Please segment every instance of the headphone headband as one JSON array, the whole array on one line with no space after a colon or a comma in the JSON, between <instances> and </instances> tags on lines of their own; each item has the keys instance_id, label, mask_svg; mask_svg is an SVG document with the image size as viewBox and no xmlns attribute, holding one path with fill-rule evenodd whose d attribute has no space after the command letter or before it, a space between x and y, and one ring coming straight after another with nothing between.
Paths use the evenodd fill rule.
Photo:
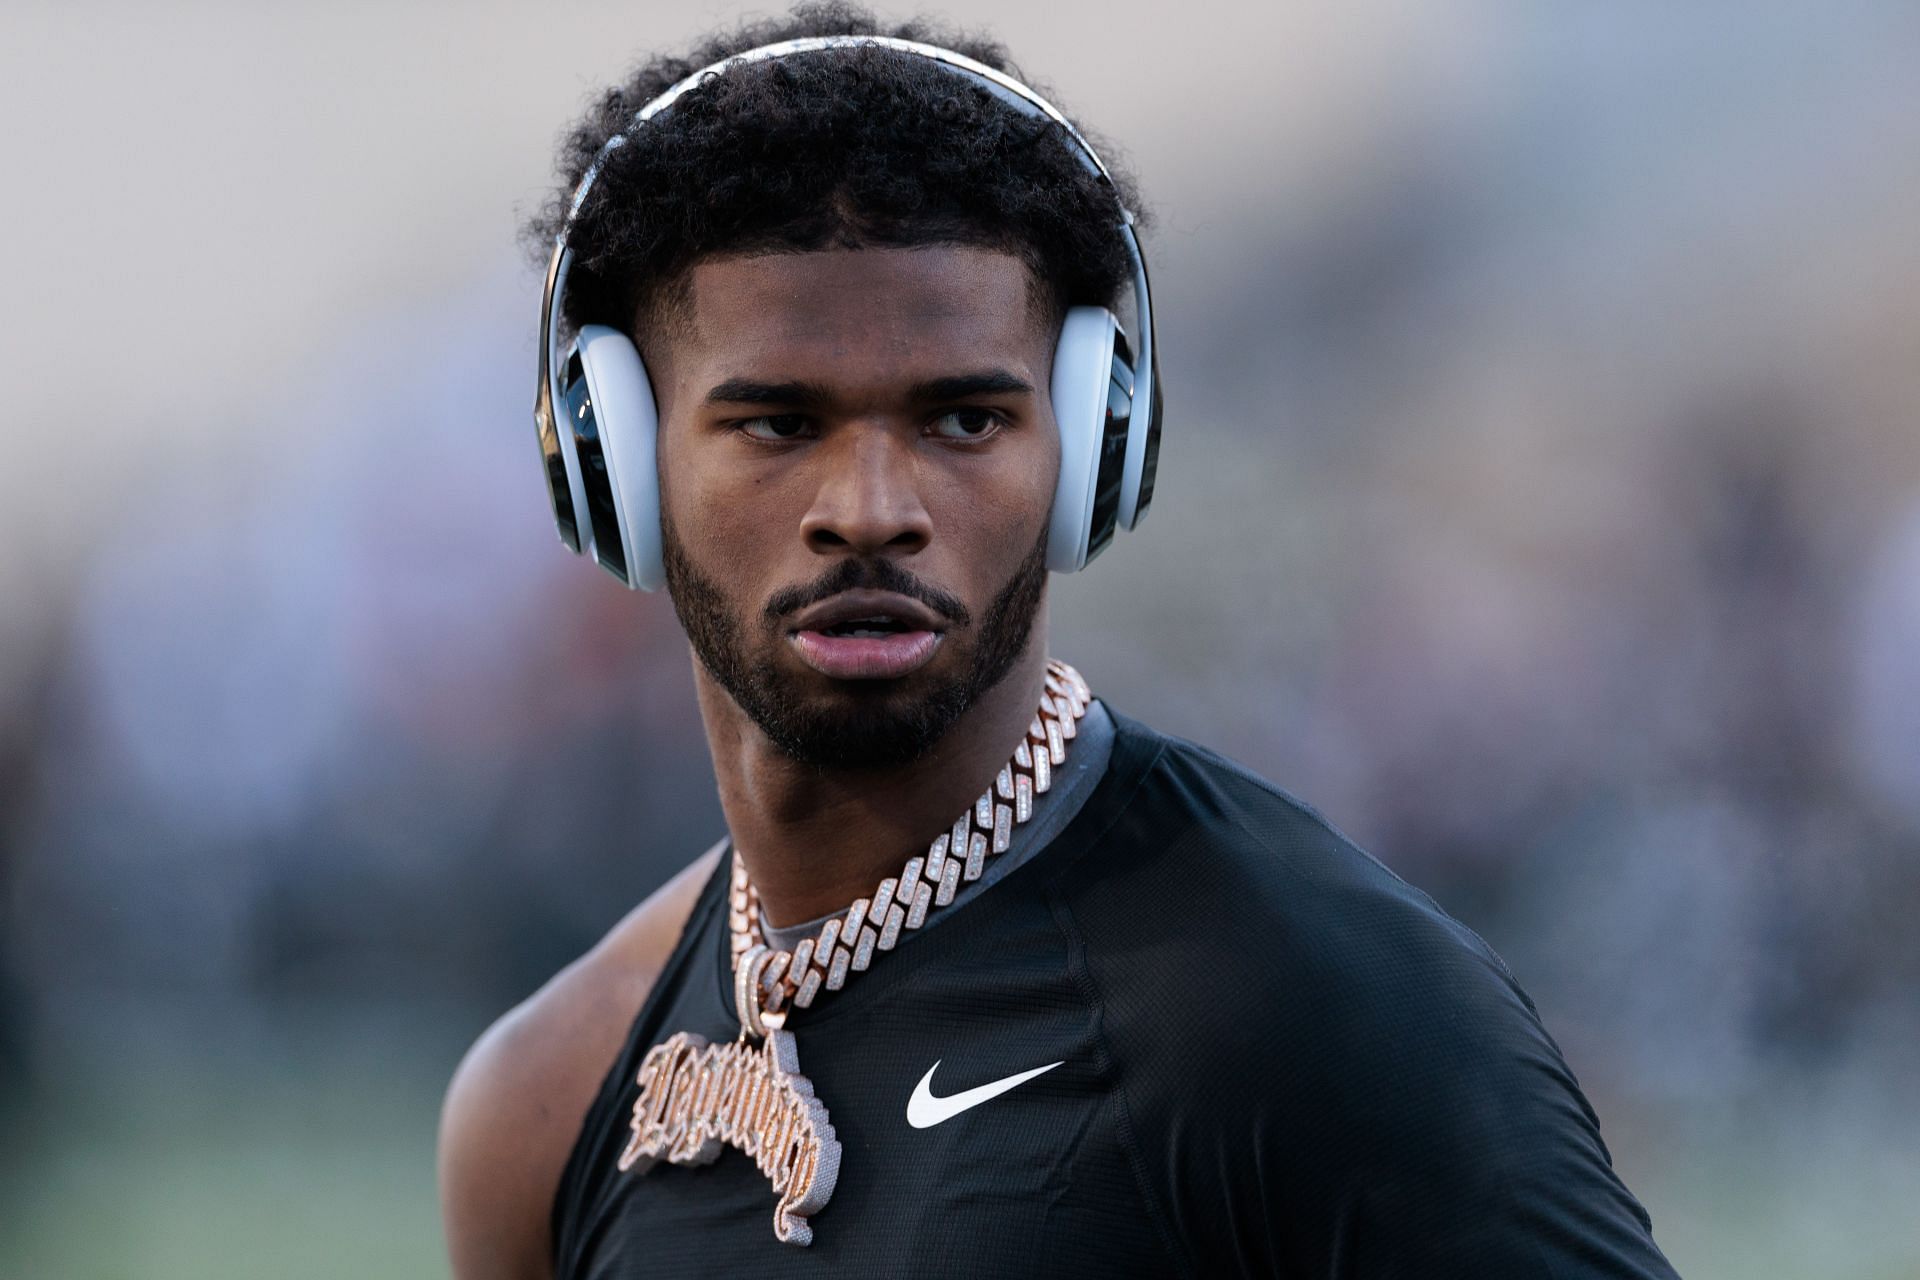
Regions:
<instances>
[{"instance_id":1,"label":"headphone headband","mask_svg":"<svg viewBox=\"0 0 1920 1280\"><path fill-rule=\"evenodd\" d=\"M1029 87L999 71L965 55L933 45L894 37L842 35L797 38L756 47L730 56L691 73L646 104L636 113L625 130L606 141L581 179L570 205L568 223L575 217L606 158L627 141L632 131L675 103L684 94L734 66L773 60L796 54L825 50L870 47L899 51L928 58L983 83L982 87L1025 114L1042 116L1068 132L1087 166L1101 179L1111 182L1110 173L1095 151L1066 116ZM1133 215L1123 209L1123 218L1130 223Z\"/></svg>"}]
</instances>

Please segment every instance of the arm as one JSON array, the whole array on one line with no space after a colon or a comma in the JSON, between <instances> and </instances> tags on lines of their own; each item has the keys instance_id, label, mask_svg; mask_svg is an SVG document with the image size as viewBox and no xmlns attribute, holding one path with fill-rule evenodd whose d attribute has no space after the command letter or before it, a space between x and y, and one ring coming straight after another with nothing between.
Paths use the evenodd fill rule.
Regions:
<instances>
[{"instance_id":1,"label":"arm","mask_svg":"<svg viewBox=\"0 0 1920 1280\"><path fill-rule=\"evenodd\" d=\"M1593 1114L1563 1058L1505 966L1479 938L1283 794L1186 750L1143 788L1130 838L1110 840L1084 884L1072 885L1068 920L1115 1064L1143 1207L1187 1275L1352 1280L1550 1277L1554 1280L1672 1280L1673 1272L1653 1242L1646 1214L1615 1175Z\"/></svg>"},{"instance_id":2,"label":"arm","mask_svg":"<svg viewBox=\"0 0 1920 1280\"><path fill-rule=\"evenodd\" d=\"M1566 1280L1676 1280L1652 1238L1650 1218L1613 1170L1593 1109L1523 993L1502 968L1482 970L1485 985L1458 976L1423 993L1425 1009L1400 1006L1375 1027L1372 1051L1391 1065L1386 1069L1355 1067L1355 1085L1321 1094L1340 1111L1341 1148L1322 1167L1330 1183L1313 1244L1329 1275L1450 1277L1535 1276Z\"/></svg>"},{"instance_id":3,"label":"arm","mask_svg":"<svg viewBox=\"0 0 1920 1280\"><path fill-rule=\"evenodd\" d=\"M601 943L489 1028L468 1052L449 1085L440 1121L439 1168L443 1219L455 1280L548 1280L551 1274L550 1212L557 1185L581 1123L607 1070L670 954L701 890L720 858L717 844L631 912Z\"/></svg>"},{"instance_id":4,"label":"arm","mask_svg":"<svg viewBox=\"0 0 1920 1280\"><path fill-rule=\"evenodd\" d=\"M1199 1106L1163 1099L1166 1127L1178 1136L1166 1167L1166 1195L1204 1274L1447 1280L1499 1276L1584 1280L1675 1280L1653 1240L1647 1215L1614 1172L1593 1111L1524 994L1480 940L1436 913L1374 938L1366 956L1344 955L1341 970L1305 975L1227 1035L1239 1045L1207 1072L1230 1104Z\"/></svg>"}]
</instances>

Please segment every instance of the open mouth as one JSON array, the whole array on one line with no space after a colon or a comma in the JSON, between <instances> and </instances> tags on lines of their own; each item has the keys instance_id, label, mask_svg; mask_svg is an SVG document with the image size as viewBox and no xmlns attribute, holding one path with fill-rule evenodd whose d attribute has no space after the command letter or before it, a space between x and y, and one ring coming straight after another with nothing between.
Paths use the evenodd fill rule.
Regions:
<instances>
[{"instance_id":1,"label":"open mouth","mask_svg":"<svg viewBox=\"0 0 1920 1280\"><path fill-rule=\"evenodd\" d=\"M821 674L837 680L865 681L898 679L928 663L942 642L945 629L941 615L917 599L895 593L858 589L837 594L802 611L789 625L788 639L800 661Z\"/></svg>"},{"instance_id":2,"label":"open mouth","mask_svg":"<svg viewBox=\"0 0 1920 1280\"><path fill-rule=\"evenodd\" d=\"M875 617L846 620L821 629L818 634L838 638L877 638L913 632L921 629L891 617L879 616Z\"/></svg>"}]
</instances>

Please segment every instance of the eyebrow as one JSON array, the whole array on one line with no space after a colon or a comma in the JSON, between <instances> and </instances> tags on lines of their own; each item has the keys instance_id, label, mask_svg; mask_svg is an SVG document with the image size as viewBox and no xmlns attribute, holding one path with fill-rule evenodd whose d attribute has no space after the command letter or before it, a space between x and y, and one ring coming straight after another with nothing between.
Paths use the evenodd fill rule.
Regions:
<instances>
[{"instance_id":1,"label":"eyebrow","mask_svg":"<svg viewBox=\"0 0 1920 1280\"><path fill-rule=\"evenodd\" d=\"M729 378L711 388L705 398L707 403L760 404L783 404L814 409L825 404L831 399L826 389L817 384L798 381L780 382L763 382L745 378Z\"/></svg>"},{"instance_id":2,"label":"eyebrow","mask_svg":"<svg viewBox=\"0 0 1920 1280\"><path fill-rule=\"evenodd\" d=\"M986 394L1030 394L1034 390L1030 383L1006 370L994 369L933 379L915 384L909 391L910 399L922 402L957 400Z\"/></svg>"},{"instance_id":3,"label":"eyebrow","mask_svg":"<svg viewBox=\"0 0 1920 1280\"><path fill-rule=\"evenodd\" d=\"M801 381L766 382L737 377L723 380L708 391L704 399L710 404L776 404L817 410L831 401L831 393L820 384ZM1031 394L1035 388L1026 380L1004 369L990 369L926 380L912 385L907 393L910 400L921 403L960 400L975 396L995 394Z\"/></svg>"}]
</instances>

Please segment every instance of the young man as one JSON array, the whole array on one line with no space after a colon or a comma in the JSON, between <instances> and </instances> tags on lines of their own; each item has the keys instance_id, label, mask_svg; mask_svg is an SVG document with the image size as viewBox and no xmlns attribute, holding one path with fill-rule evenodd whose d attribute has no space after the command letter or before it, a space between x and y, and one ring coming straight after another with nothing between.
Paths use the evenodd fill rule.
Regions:
<instances>
[{"instance_id":1,"label":"young man","mask_svg":"<svg viewBox=\"0 0 1920 1280\"><path fill-rule=\"evenodd\" d=\"M1613 1174L1592 1113L1524 995L1487 945L1268 782L1106 707L1046 651L1047 570L1078 568L1147 505L1157 444L1149 315L1137 314L1138 363L1105 308L1148 301L1124 182L1005 69L997 47L944 42L827 7L646 66L570 138L563 195L537 229L554 244L538 416L562 536L632 584L665 583L687 634L728 834L480 1040L450 1086L442 1132L443 1201L456 1274L465 1280L556 1275L1669 1277L1643 1212Z\"/></svg>"}]
</instances>

